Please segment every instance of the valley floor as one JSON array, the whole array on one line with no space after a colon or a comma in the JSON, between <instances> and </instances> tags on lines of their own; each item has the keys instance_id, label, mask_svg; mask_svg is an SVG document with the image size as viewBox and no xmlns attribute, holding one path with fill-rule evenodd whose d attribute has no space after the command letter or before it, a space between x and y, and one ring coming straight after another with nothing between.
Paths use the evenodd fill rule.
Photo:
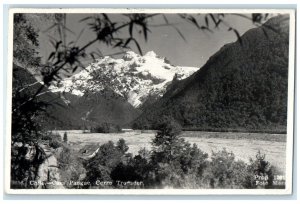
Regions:
<instances>
[{"instance_id":1,"label":"valley floor","mask_svg":"<svg viewBox=\"0 0 300 204\"><path fill-rule=\"evenodd\" d=\"M199 148L210 156L213 150L215 152L225 149L234 153L237 160L239 159L248 163L250 158L254 159L258 151L266 155L266 160L278 169L280 173L285 172L286 156L286 134L247 133L212 132L211 132L184 131L181 136L187 141L191 143L191 144L196 143ZM145 148L151 151L151 141L155 135L155 131L148 131L144 132L136 130L137 131L130 131L122 133L111 133L107 134L101 133L82 133L82 130L71 130L69 131L57 131L61 135L67 132L68 136L68 142L72 149L79 153L80 149L87 145L94 144L103 144L109 141L117 142L120 138L124 138L129 147L129 152L135 155L141 148Z\"/></svg>"}]
</instances>

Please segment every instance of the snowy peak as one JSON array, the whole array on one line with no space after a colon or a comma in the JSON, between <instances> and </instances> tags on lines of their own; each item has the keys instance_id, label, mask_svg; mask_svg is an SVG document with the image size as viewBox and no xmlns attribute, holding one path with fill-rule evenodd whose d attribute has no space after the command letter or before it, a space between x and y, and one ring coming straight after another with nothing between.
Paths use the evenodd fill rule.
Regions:
<instances>
[{"instance_id":1,"label":"snowy peak","mask_svg":"<svg viewBox=\"0 0 300 204\"><path fill-rule=\"evenodd\" d=\"M140 56L139 55L132 51L127 51L124 55L122 59L126 61L130 61L134 59L136 59Z\"/></svg>"},{"instance_id":2,"label":"snowy peak","mask_svg":"<svg viewBox=\"0 0 300 204\"><path fill-rule=\"evenodd\" d=\"M146 57L151 57L153 58L157 57L156 53L154 51L150 51L148 52L143 56Z\"/></svg>"},{"instance_id":3,"label":"snowy peak","mask_svg":"<svg viewBox=\"0 0 300 204\"><path fill-rule=\"evenodd\" d=\"M161 97L165 92L167 87L172 81L174 78L181 80L189 76L198 70L200 68L190 67L180 67L171 65L169 61L166 58L160 57L153 51L148 52L143 56L142 56L131 51L127 51L120 60L107 56L99 59L92 63L85 69L69 78L65 79L58 84L53 85L50 87L52 91L70 92L70 93L82 96L87 92L95 92L100 91L106 88L112 89L116 93L122 96L135 107L139 107L146 101L149 96L157 96Z\"/></svg>"}]
</instances>

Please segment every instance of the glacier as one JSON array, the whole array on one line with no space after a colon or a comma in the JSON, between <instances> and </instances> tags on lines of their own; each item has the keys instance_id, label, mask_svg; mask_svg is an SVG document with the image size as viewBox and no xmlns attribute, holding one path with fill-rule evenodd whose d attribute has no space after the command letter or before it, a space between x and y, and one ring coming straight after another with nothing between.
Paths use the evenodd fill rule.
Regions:
<instances>
[{"instance_id":1,"label":"glacier","mask_svg":"<svg viewBox=\"0 0 300 204\"><path fill-rule=\"evenodd\" d=\"M97 60L79 72L58 82L52 84L49 88L52 92L68 92L75 95L82 96L88 92L97 92L107 88L111 89L114 92L125 98L131 105L137 108L141 106L147 99L151 95L161 97L166 91L167 87L174 79L181 80L188 77L200 68L197 67L172 66L166 58L158 56L154 51L150 51L142 56L132 51L127 51L121 59L116 59L109 56L106 56Z\"/></svg>"}]
</instances>

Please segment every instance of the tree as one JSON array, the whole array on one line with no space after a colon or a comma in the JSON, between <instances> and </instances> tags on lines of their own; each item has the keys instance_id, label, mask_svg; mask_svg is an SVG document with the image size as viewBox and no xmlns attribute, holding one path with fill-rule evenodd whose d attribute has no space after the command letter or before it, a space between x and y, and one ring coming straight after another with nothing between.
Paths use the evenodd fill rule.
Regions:
<instances>
[{"instance_id":1,"label":"tree","mask_svg":"<svg viewBox=\"0 0 300 204\"><path fill-rule=\"evenodd\" d=\"M204 178L204 182L208 184L211 188L244 188L245 183L248 175L247 166L244 162L235 160L235 155L231 152L229 152L225 149L222 150L217 152L212 152L211 158L211 162L209 163L208 168L205 174Z\"/></svg>"},{"instance_id":2,"label":"tree","mask_svg":"<svg viewBox=\"0 0 300 204\"><path fill-rule=\"evenodd\" d=\"M40 65L40 61L41 59L38 55L37 49L39 45L38 38L38 34L37 32L26 18L27 17L23 14L19 13L14 15L14 24L13 33L14 37L13 44L13 57L14 63L19 63L25 66L25 67L28 66L35 67Z\"/></svg>"},{"instance_id":3,"label":"tree","mask_svg":"<svg viewBox=\"0 0 300 204\"><path fill-rule=\"evenodd\" d=\"M180 124L176 122L173 118L167 116L163 116L157 127L158 131L155 137L152 141L153 148L153 152L152 156L156 157L155 161L160 162L162 162L167 163L173 160L175 160L174 159L179 148L183 142L183 139L179 137L180 131L181 133L181 128Z\"/></svg>"},{"instance_id":4,"label":"tree","mask_svg":"<svg viewBox=\"0 0 300 204\"><path fill-rule=\"evenodd\" d=\"M12 100L12 141L11 174L12 188L35 188L35 185L30 185L30 182L36 180L39 166L44 160L46 155L44 151L37 142L40 135L40 122L43 110L46 104L45 103L34 99L30 100L34 94L36 84L24 69L37 67L40 63L40 58L38 55L37 48L39 44L37 31L33 28L24 14L15 14L14 19L13 40L14 38L13 49L13 77ZM22 143L22 146L15 145L17 141L18 142ZM28 159L28 155L30 155L30 159Z\"/></svg>"},{"instance_id":5,"label":"tree","mask_svg":"<svg viewBox=\"0 0 300 204\"><path fill-rule=\"evenodd\" d=\"M202 177L203 171L206 167L207 160L208 155L200 150L195 143L191 148L191 144L187 142L182 138L180 138L181 127L172 117L164 116L158 125L158 131L155 137L152 142L152 146L151 163L153 165L156 184L154 185L159 185L163 187L167 186L178 187L182 187L186 185L185 181L187 177L193 177L196 186L198 185L197 181Z\"/></svg>"},{"instance_id":6,"label":"tree","mask_svg":"<svg viewBox=\"0 0 300 204\"><path fill-rule=\"evenodd\" d=\"M63 140L66 144L68 141L67 132L64 132L63 139Z\"/></svg>"},{"instance_id":7,"label":"tree","mask_svg":"<svg viewBox=\"0 0 300 204\"><path fill-rule=\"evenodd\" d=\"M124 139L120 139L117 143L117 145L116 145L111 141L108 142L100 146L99 150L95 157L85 162L85 168L87 172L86 175L85 180L91 182L92 187L93 186L97 184L94 183L98 180L101 181L112 181L120 175L122 175L122 179L124 176L124 174L119 174L113 169L127 169L127 167L122 164L127 164L127 160L128 154L126 154L128 147ZM111 175L114 170L113 176Z\"/></svg>"},{"instance_id":8,"label":"tree","mask_svg":"<svg viewBox=\"0 0 300 204\"><path fill-rule=\"evenodd\" d=\"M266 188L272 188L273 186L274 174L275 168L265 159L266 155L261 153L259 150L257 154L256 155L256 160L250 159L250 164L248 167L248 171L252 176L253 177L248 177L247 187L250 188L254 188L263 186ZM256 182L266 182L259 185L258 186ZM257 178L257 179L254 178L258 177Z\"/></svg>"},{"instance_id":9,"label":"tree","mask_svg":"<svg viewBox=\"0 0 300 204\"><path fill-rule=\"evenodd\" d=\"M38 33L32 26L29 22L24 14L14 14L14 23L13 36L14 40L13 47L13 74L12 107L12 142L18 141L23 142L29 141L36 138L39 130L38 118L45 104L41 102L34 100L29 100L34 94L33 87L36 86L33 79L27 78L26 73L22 69L22 67L26 68L30 67L36 67L40 65L40 58L38 55L37 49L39 45L38 38Z\"/></svg>"},{"instance_id":10,"label":"tree","mask_svg":"<svg viewBox=\"0 0 300 204\"><path fill-rule=\"evenodd\" d=\"M118 149L124 154L127 152L129 148L126 143L124 139L123 138L119 139L119 140L116 145L117 149Z\"/></svg>"}]
</instances>

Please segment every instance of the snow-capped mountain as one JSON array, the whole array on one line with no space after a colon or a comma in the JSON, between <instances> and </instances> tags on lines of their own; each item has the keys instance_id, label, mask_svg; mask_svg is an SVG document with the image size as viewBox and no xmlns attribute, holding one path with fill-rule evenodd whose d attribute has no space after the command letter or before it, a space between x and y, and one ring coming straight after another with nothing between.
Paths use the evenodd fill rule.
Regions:
<instances>
[{"instance_id":1,"label":"snow-capped mountain","mask_svg":"<svg viewBox=\"0 0 300 204\"><path fill-rule=\"evenodd\" d=\"M107 88L111 89L116 93L124 97L129 103L135 107L139 107L146 101L149 96L162 96L166 91L167 86L175 79L181 80L188 77L199 69L195 67L183 67L171 65L166 58L157 56L155 52L151 51L142 56L131 51L127 51L121 59L117 59L107 56L97 60L89 65L87 68L69 78L67 78L49 88L54 92L67 92L81 96L88 92L97 92Z\"/></svg>"}]
</instances>

